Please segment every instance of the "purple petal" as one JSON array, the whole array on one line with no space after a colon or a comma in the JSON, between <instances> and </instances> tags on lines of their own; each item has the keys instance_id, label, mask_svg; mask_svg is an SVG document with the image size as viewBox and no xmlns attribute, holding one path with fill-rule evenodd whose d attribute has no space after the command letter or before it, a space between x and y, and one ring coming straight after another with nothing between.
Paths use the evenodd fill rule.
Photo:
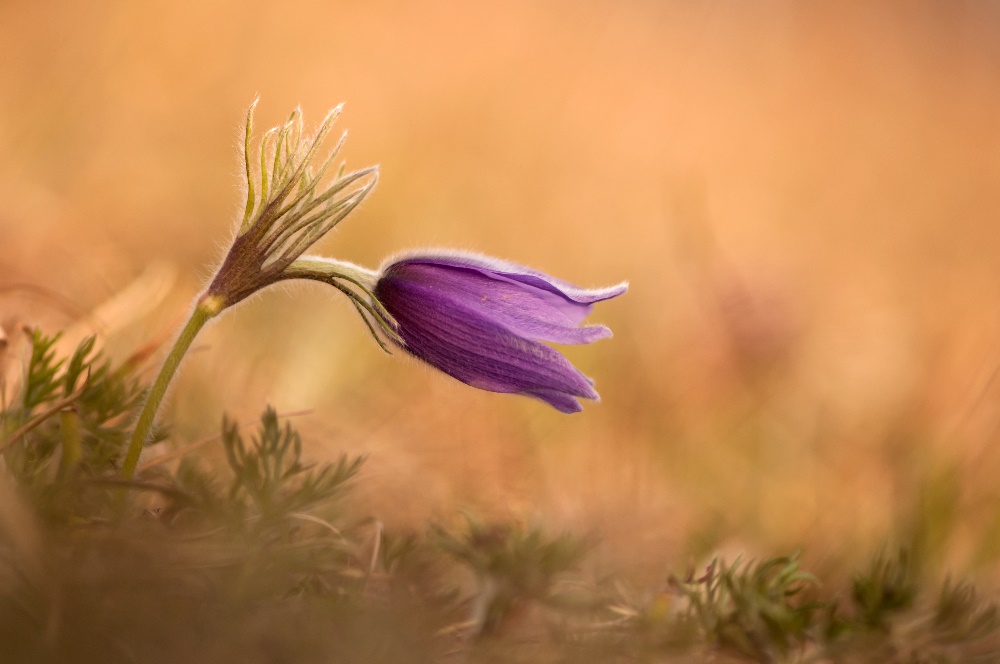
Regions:
<instances>
[{"instance_id":1,"label":"purple petal","mask_svg":"<svg viewBox=\"0 0 1000 664\"><path fill-rule=\"evenodd\" d=\"M474 253L443 250L428 250L417 253L405 254L391 261L391 266L410 264L436 265L477 271L491 279L499 281L503 280L532 289L537 295L562 311L570 321L577 325L583 321L590 312L594 303L615 297L626 292L628 286L626 282L600 289L584 289L541 272L510 262Z\"/></svg>"},{"instance_id":2,"label":"purple petal","mask_svg":"<svg viewBox=\"0 0 1000 664\"><path fill-rule=\"evenodd\" d=\"M533 396L544 401L558 410L563 413L570 414L582 411L582 406L578 400L561 392L550 390L538 389L526 394Z\"/></svg>"},{"instance_id":3,"label":"purple petal","mask_svg":"<svg viewBox=\"0 0 1000 664\"><path fill-rule=\"evenodd\" d=\"M604 289L586 290L518 265L471 254L436 252L432 254L413 254L385 265L373 293L397 323L397 331L407 351L444 372L472 386L496 392L517 393L542 399L561 412L570 413L582 410L578 398L598 399L591 380L576 369L563 355L538 341L572 344L589 343L611 335L610 330L602 325L579 327L594 303L624 293L626 284Z\"/></svg>"},{"instance_id":4,"label":"purple petal","mask_svg":"<svg viewBox=\"0 0 1000 664\"><path fill-rule=\"evenodd\" d=\"M590 381L559 353L546 345L519 337L487 318L481 317L462 302L450 299L447 295L423 285L389 278L381 280L376 288L376 295L396 320L407 350L430 364L461 381L478 388L496 392L534 394L564 412L571 397L598 398Z\"/></svg>"},{"instance_id":5,"label":"purple petal","mask_svg":"<svg viewBox=\"0 0 1000 664\"><path fill-rule=\"evenodd\" d=\"M521 337L537 341L548 341L565 344L586 344L611 336L611 331L605 326L578 327L578 321L566 315L565 301L553 302L554 298L535 288L504 279L490 278L476 270L433 264L408 262L388 268L384 276L423 285L447 296L453 302L462 303L477 316L487 319Z\"/></svg>"}]
</instances>

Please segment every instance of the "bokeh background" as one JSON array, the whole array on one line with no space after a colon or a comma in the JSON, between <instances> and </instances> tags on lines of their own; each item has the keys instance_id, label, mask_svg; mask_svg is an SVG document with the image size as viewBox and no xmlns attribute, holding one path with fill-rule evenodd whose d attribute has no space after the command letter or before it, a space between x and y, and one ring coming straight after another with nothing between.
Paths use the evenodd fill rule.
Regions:
<instances>
[{"instance_id":1,"label":"bokeh background","mask_svg":"<svg viewBox=\"0 0 1000 664\"><path fill-rule=\"evenodd\" d=\"M374 266L391 253L415 246L452 246L507 257L589 287L630 280L629 295L596 308L593 318L614 328L613 340L565 351L596 383L603 401L570 418L531 400L477 392L401 356L382 355L347 302L319 285L273 290L230 313L202 335L164 412L178 445L213 434L223 411L249 421L268 403L295 417L316 460L359 451L370 456L355 492L360 507L394 528L415 528L465 510L600 536L597 560L655 577L713 552L772 555L800 548L816 564L852 561L887 543L910 543L955 568L992 577L1000 551L1000 383L1000 3L990 1L848 2L608 1L345 3L313 1L75 2L5 0L0 3L0 313L10 361L23 324L101 335L108 353L121 358L168 338L219 259L240 209L239 130L245 108L259 94L258 128L279 123L299 104L309 125L344 100L348 165L381 164L376 192L319 247L332 256Z\"/></svg>"}]
</instances>

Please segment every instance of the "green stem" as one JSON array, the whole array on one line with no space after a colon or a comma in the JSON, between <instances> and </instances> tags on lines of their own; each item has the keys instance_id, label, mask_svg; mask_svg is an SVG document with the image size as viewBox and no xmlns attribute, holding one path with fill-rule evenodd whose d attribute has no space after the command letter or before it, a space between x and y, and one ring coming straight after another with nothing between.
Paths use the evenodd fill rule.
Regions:
<instances>
[{"instance_id":1,"label":"green stem","mask_svg":"<svg viewBox=\"0 0 1000 664\"><path fill-rule=\"evenodd\" d=\"M132 435L128 449L119 473L121 478L129 479L134 475L142 449L151 431L158 408L164 397L172 378L197 334L207 322L221 311L222 305L217 297L206 296L201 298L176 340L165 360L148 394Z\"/></svg>"},{"instance_id":2,"label":"green stem","mask_svg":"<svg viewBox=\"0 0 1000 664\"><path fill-rule=\"evenodd\" d=\"M60 477L65 478L70 476L82 457L82 445L80 433L80 418L76 410L71 407L61 412L61 417L63 452L58 472Z\"/></svg>"}]
</instances>

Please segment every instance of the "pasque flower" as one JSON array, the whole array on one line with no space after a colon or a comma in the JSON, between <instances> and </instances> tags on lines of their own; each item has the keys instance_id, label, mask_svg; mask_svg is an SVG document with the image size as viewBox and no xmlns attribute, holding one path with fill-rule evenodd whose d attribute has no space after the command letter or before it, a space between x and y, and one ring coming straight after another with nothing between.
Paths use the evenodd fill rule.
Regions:
<instances>
[{"instance_id":1,"label":"pasque flower","mask_svg":"<svg viewBox=\"0 0 1000 664\"><path fill-rule=\"evenodd\" d=\"M377 182L376 166L346 173L343 165L332 171L344 137L321 162L316 157L340 112L340 106L329 113L312 136L305 136L300 111L293 112L287 122L264 133L254 156L251 150L254 103L247 113L242 157L246 181L246 206L232 243L204 293L200 295L152 384L137 420L119 474L129 479L136 469L142 447L150 435L156 414L173 376L198 333L210 319L273 284L289 280L305 279L328 283L349 298L383 349L394 345L467 384L486 390L535 396L563 412L580 411L579 398L598 399L593 383L560 354L541 341L582 345L611 335L605 326L580 326L595 303L624 293L626 284L595 290L583 289L521 266L469 253L420 252L392 260L377 272L325 257L303 254L360 204Z\"/></svg>"},{"instance_id":2,"label":"pasque flower","mask_svg":"<svg viewBox=\"0 0 1000 664\"><path fill-rule=\"evenodd\" d=\"M592 383L561 354L543 343L586 344L612 335L605 325L579 326L596 303L623 294L628 286L624 283L601 289L583 289L534 270L516 264L469 253L436 251L415 253L396 258L383 266L371 291L393 319L400 345L414 356L469 385L489 391L520 394L539 398L565 414L582 410L577 398L598 399Z\"/></svg>"}]
</instances>

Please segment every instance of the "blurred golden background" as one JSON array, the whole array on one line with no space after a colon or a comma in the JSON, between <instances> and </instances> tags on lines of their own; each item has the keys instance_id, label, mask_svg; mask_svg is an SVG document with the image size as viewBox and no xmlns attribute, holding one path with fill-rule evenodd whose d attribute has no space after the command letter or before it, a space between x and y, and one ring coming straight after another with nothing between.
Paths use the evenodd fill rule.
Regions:
<instances>
[{"instance_id":1,"label":"blurred golden background","mask_svg":"<svg viewBox=\"0 0 1000 664\"><path fill-rule=\"evenodd\" d=\"M382 355L347 302L319 285L276 289L229 313L201 336L162 414L180 442L217 432L222 411L250 420L268 403L294 413L316 459L347 451L370 455L357 490L362 506L392 527L415 527L463 509L600 535L603 556L654 575L714 550L760 552L801 548L813 559L866 557L885 540L910 541L961 569L990 573L1000 553L1000 407L1000 223L1000 5L992 2L448 2L207 1L194 3L4 1L0 11L0 323L12 343L22 325L98 331L115 358L169 336L221 255L240 209L239 131L245 109L258 94L257 127L272 126L301 104L308 125L343 100L349 166L381 165L378 189L320 247L328 255L373 266L394 252L419 245L467 248L525 263L587 287L630 280L628 296L599 306L592 319L613 327L615 339L565 351L596 382L603 401L570 418L531 400L478 392L403 357Z\"/></svg>"}]
</instances>

